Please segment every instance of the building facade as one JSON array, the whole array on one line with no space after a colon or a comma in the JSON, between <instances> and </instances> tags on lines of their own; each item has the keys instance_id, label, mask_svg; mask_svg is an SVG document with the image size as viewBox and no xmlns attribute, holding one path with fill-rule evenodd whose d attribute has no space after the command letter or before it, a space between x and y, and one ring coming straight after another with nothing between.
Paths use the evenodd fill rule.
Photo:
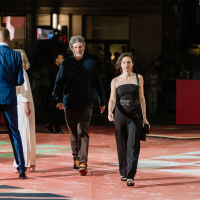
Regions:
<instances>
[{"instance_id":1,"label":"building facade","mask_svg":"<svg viewBox=\"0 0 200 200\"><path fill-rule=\"evenodd\" d=\"M26 17L24 47L22 44L21 47L25 49L30 59L32 59L39 46L39 40L46 39L44 33L42 38L38 38L41 30L49 34L53 24L53 14L56 14L57 20L56 26L59 25L64 28L64 33L67 42L72 35L82 35L85 37L87 44L87 50L89 54L99 54L101 50L111 52L114 59L114 52L130 51L134 49L136 55L137 55L143 69L151 62L157 59L158 55L162 54L163 48L162 50L163 33L162 22L163 18L162 14L163 8L162 1L150 0L132 1L134 0L93 0L83 1L79 0L69 1L68 0L64 1L53 0L49 1L43 0L36 1L28 0L14 1L10 0L5 1L1 1L1 11L3 11L3 16L20 17ZM20 48L19 45L11 45Z\"/></svg>"}]
</instances>

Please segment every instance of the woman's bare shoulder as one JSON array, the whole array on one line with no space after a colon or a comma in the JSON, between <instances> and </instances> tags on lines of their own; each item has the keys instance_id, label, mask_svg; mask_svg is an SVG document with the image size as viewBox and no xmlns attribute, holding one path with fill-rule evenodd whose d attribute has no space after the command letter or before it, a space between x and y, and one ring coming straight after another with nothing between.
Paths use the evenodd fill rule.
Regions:
<instances>
[{"instance_id":1,"label":"woman's bare shoulder","mask_svg":"<svg viewBox=\"0 0 200 200\"><path fill-rule=\"evenodd\" d=\"M140 74L138 74L139 79L143 79L143 76Z\"/></svg>"},{"instance_id":2,"label":"woman's bare shoulder","mask_svg":"<svg viewBox=\"0 0 200 200\"><path fill-rule=\"evenodd\" d=\"M117 89L118 86L120 77L118 76L114 78L113 77L111 84L115 86Z\"/></svg>"},{"instance_id":3,"label":"woman's bare shoulder","mask_svg":"<svg viewBox=\"0 0 200 200\"><path fill-rule=\"evenodd\" d=\"M120 77L121 76L118 76L114 78L113 77L112 82L117 83L119 81Z\"/></svg>"}]
</instances>

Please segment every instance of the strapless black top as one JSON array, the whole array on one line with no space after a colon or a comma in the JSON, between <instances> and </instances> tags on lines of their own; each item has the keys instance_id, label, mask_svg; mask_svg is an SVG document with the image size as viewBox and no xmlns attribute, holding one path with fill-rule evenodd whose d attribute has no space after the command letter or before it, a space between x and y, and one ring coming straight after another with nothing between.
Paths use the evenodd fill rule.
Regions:
<instances>
[{"instance_id":1,"label":"strapless black top","mask_svg":"<svg viewBox=\"0 0 200 200\"><path fill-rule=\"evenodd\" d=\"M120 104L120 100L139 100L139 86L134 84L123 84L125 85L120 85L117 89L117 105L116 105L119 111L126 116L131 118L132 119L143 119L141 106L140 104L127 106L128 105L122 105Z\"/></svg>"}]
</instances>

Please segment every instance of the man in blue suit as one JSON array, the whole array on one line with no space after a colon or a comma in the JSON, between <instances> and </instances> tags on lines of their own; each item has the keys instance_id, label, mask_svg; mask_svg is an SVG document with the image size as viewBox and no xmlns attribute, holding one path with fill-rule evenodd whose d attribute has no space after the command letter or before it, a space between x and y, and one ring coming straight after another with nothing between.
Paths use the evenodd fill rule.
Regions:
<instances>
[{"instance_id":1,"label":"man in blue suit","mask_svg":"<svg viewBox=\"0 0 200 200\"><path fill-rule=\"evenodd\" d=\"M2 27L0 30L0 112L2 112L8 131L11 142L13 149L15 159L18 166L19 176L20 179L26 179L25 171L26 169L24 159L22 144L19 130L18 129L18 122L17 103L17 99L15 86L22 85L24 83L22 63L21 54L9 48L7 45L10 39L10 34L7 28Z\"/></svg>"}]
</instances>

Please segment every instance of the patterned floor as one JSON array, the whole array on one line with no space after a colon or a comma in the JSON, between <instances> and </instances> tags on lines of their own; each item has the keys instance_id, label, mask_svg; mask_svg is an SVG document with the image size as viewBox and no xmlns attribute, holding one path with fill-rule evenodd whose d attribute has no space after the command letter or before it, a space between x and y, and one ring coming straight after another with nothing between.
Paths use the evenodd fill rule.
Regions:
<instances>
[{"instance_id":1,"label":"patterned floor","mask_svg":"<svg viewBox=\"0 0 200 200\"><path fill-rule=\"evenodd\" d=\"M0 199L5 199L9 200L14 199L43 199L52 200L56 199L91 200L120 200L125 199L158 200L183 199L200 200L200 140L195 138L200 137L200 127L196 126L151 127L150 136L146 142L141 142L141 150L137 174L136 174L134 187L127 187L125 182L119 181L118 163L116 147L114 134L115 130L112 126L90 126L90 142L88 168L88 174L84 177L79 176L77 172L72 170L72 166L73 162L72 158L68 132L66 127L62 127L66 134L50 134L43 126L37 126L37 152L36 171L27 173L28 177L26 180L18 180L18 173L13 173L14 168L12 167L13 159L13 154L8 135L4 133L6 130L5 126L0 128L0 159ZM156 139L155 136L163 136Z\"/></svg>"}]
</instances>

